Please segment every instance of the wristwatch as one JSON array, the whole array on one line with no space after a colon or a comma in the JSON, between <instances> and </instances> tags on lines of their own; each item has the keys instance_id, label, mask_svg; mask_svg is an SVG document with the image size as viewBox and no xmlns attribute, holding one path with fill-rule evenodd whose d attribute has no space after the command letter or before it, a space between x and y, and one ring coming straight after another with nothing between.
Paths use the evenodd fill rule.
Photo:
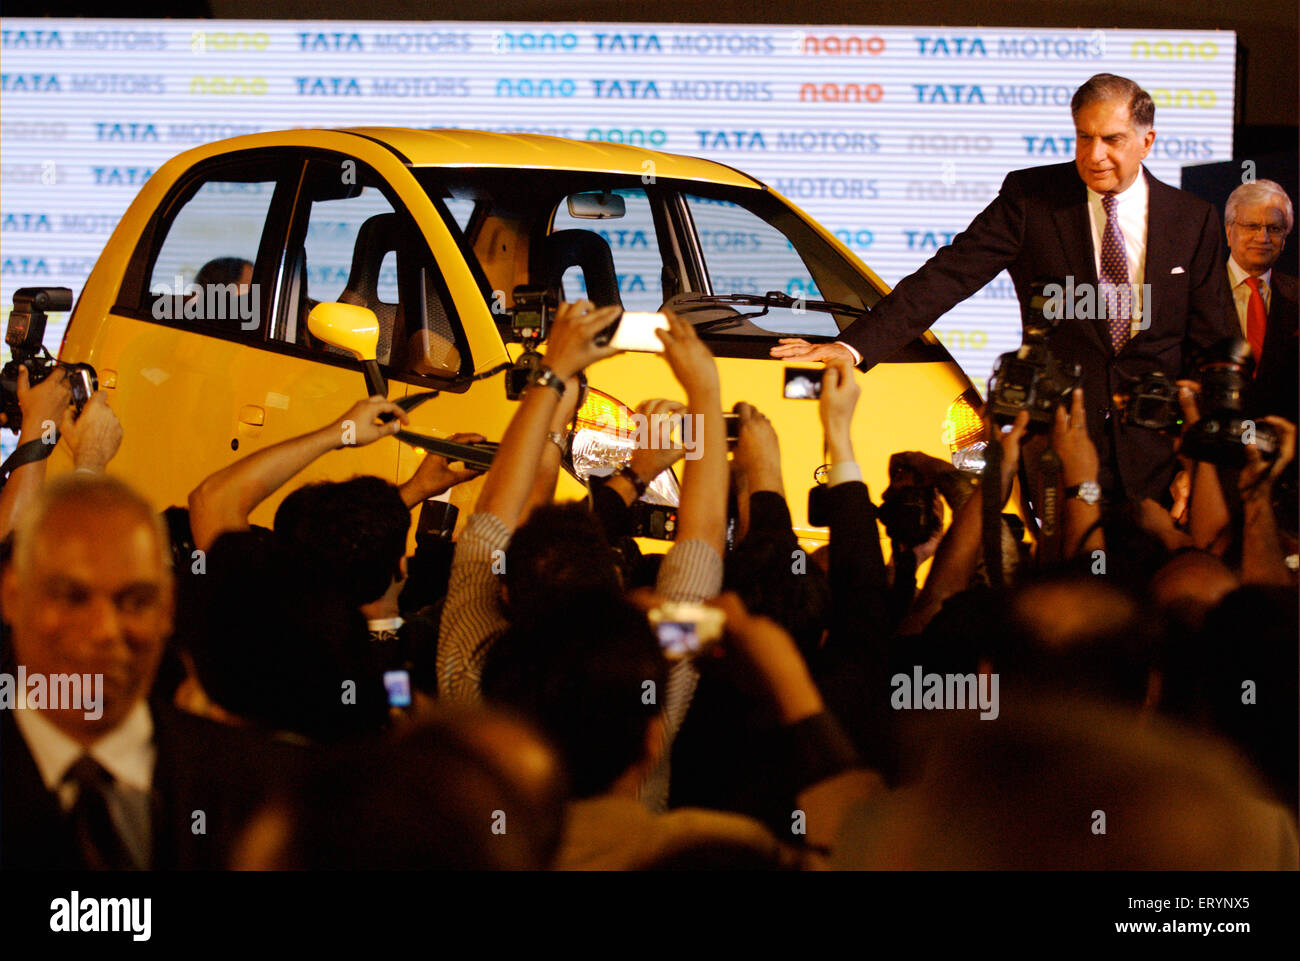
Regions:
<instances>
[{"instance_id":1,"label":"wristwatch","mask_svg":"<svg viewBox=\"0 0 1300 961\"><path fill-rule=\"evenodd\" d=\"M634 487L638 499L644 495L649 485L649 483L641 478L632 468L630 465L625 465L613 476L621 476L627 479Z\"/></svg>"},{"instance_id":2,"label":"wristwatch","mask_svg":"<svg viewBox=\"0 0 1300 961\"><path fill-rule=\"evenodd\" d=\"M560 452L562 457L568 454L568 443L569 435L562 432L554 431L547 432L547 439L556 445Z\"/></svg>"},{"instance_id":3,"label":"wristwatch","mask_svg":"<svg viewBox=\"0 0 1300 961\"><path fill-rule=\"evenodd\" d=\"M1064 495L1067 500L1076 498L1091 506L1099 504L1102 498L1102 493L1099 483L1095 481L1085 481L1081 483L1065 488Z\"/></svg>"},{"instance_id":4,"label":"wristwatch","mask_svg":"<svg viewBox=\"0 0 1300 961\"><path fill-rule=\"evenodd\" d=\"M561 401L565 393L565 382L550 368L544 365L539 367L530 375L529 382L530 387L538 385L554 388Z\"/></svg>"}]
</instances>

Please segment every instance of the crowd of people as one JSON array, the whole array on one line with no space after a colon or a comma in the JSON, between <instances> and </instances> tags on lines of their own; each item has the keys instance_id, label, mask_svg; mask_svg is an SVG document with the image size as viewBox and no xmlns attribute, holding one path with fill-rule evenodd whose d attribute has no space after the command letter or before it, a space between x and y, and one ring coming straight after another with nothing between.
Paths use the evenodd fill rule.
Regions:
<instances>
[{"instance_id":1,"label":"crowd of people","mask_svg":"<svg viewBox=\"0 0 1300 961\"><path fill-rule=\"evenodd\" d=\"M1297 610L1294 530L1278 522L1277 487L1295 456L1295 426L1274 415L1275 457L1248 446L1240 470L1187 459L1166 495L1125 502L1064 498L1053 556L1026 535L1017 483L1021 457L1054 451L1063 488L1097 481L1100 465L1082 389L1056 410L1050 431L1031 432L1027 416L986 424L992 476L970 475L915 450L893 456L890 489L873 499L854 456L853 425L859 392L850 359L827 356L819 406L829 469L824 496L829 545L807 552L791 521L777 432L758 408L738 404L739 437L729 446L715 359L690 324L670 314L662 351L685 400L649 402L643 409L696 420L699 456L649 437L622 473L594 479L584 501L553 503L566 434L581 403L583 369L612 353L599 340L615 309L563 303L548 338L545 376L526 389L456 538L424 535L408 557L412 509L480 475L430 453L403 485L369 475L296 487L279 503L271 530L250 525L249 515L317 458L391 440L408 414L382 396L363 400L318 430L237 459L162 514L107 471L123 432L101 392L73 419L61 377L18 386L25 432L60 420L76 470L47 482L43 460L16 469L0 496L4 673L103 675L99 716L68 704L0 713L3 762L0 862L6 868L808 869L813 868L1297 868ZM662 555L631 537L633 507L648 481L672 468L681 480L675 539ZM937 518L921 543L895 539L887 560L877 511L908 488ZM663 625L700 641L694 656L665 656ZM1187 428L1200 418L1195 383L1178 394Z\"/></svg>"}]
</instances>

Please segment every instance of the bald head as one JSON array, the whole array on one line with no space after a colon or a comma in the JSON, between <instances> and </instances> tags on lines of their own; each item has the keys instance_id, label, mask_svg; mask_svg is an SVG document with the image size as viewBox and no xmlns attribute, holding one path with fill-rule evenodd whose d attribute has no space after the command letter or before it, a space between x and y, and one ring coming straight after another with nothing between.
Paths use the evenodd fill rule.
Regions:
<instances>
[{"instance_id":1,"label":"bald head","mask_svg":"<svg viewBox=\"0 0 1300 961\"><path fill-rule=\"evenodd\" d=\"M11 628L14 659L31 674L103 676L103 708L101 716L88 719L83 711L50 706L46 716L72 738L89 745L120 724L132 707L148 695L171 627L174 600L167 538L156 515L146 501L119 480L72 474L45 487L16 527L14 560L3 576L3 615Z\"/></svg>"}]
</instances>

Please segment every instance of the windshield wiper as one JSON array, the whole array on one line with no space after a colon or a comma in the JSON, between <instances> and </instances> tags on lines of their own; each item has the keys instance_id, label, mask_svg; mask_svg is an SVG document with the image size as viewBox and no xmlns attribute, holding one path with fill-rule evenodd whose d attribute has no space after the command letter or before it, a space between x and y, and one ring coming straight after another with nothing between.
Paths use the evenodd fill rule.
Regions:
<instances>
[{"instance_id":1,"label":"windshield wiper","mask_svg":"<svg viewBox=\"0 0 1300 961\"><path fill-rule=\"evenodd\" d=\"M812 310L830 313L845 313L859 317L865 316L870 313L869 309L840 303L793 297L781 291L769 291L764 294L735 293L718 295L698 294L680 297L671 307L675 312L685 314L719 305L760 306L762 310L733 317L701 321L693 325L700 329L723 329L729 326L737 326L740 320L763 316L773 307L797 310Z\"/></svg>"}]
</instances>

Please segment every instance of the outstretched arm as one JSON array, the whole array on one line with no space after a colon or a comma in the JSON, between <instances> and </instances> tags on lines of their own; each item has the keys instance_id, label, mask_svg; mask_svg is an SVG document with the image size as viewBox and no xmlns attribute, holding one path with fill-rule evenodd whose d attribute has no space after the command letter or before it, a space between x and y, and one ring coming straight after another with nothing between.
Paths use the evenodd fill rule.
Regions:
<instances>
[{"instance_id":1,"label":"outstretched arm","mask_svg":"<svg viewBox=\"0 0 1300 961\"><path fill-rule=\"evenodd\" d=\"M317 430L287 440L240 459L206 478L189 495L190 520L195 546L207 550L222 532L248 529L248 516L263 501L308 465L327 452L348 446L364 446L384 437L394 435L409 419L402 408L383 397L376 396L358 402L338 418ZM395 415L389 422L379 422L379 416L386 413Z\"/></svg>"}]
</instances>

